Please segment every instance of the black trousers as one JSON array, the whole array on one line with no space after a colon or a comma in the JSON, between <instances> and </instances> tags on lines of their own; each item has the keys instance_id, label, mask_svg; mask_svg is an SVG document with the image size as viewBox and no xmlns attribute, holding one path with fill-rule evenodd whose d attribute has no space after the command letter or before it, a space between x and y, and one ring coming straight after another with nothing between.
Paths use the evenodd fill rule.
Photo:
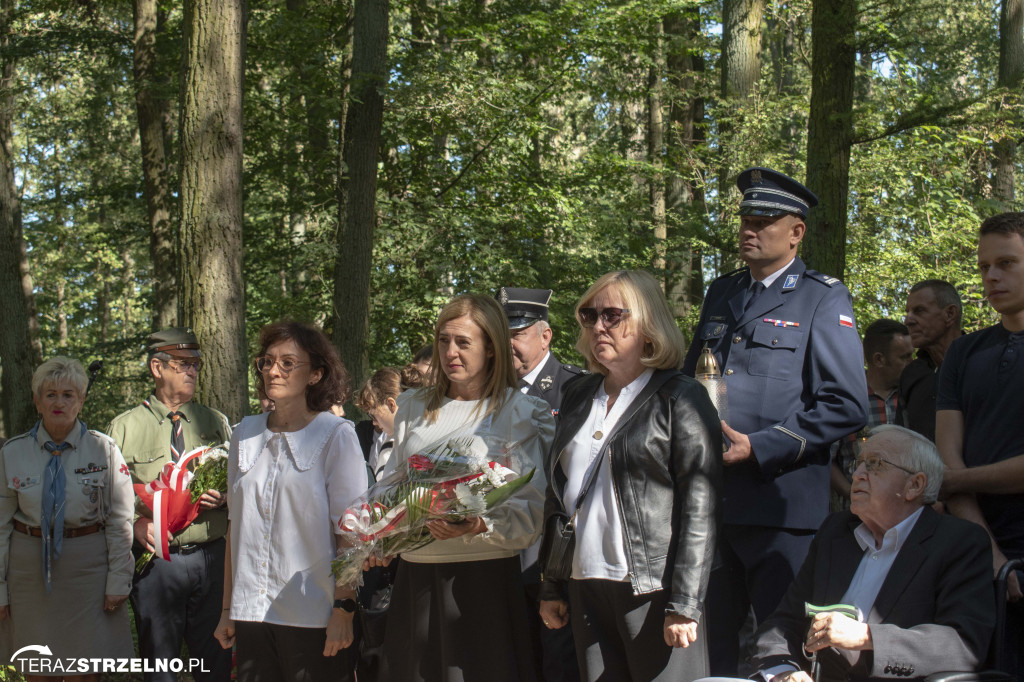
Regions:
<instances>
[{"instance_id":1,"label":"black trousers","mask_svg":"<svg viewBox=\"0 0 1024 682\"><path fill-rule=\"evenodd\" d=\"M664 625L667 596L664 591L634 596L630 582L588 579L569 581L569 612L575 638L581 678L590 682L689 682L708 675L707 635L703 620L699 623L697 641L686 648L672 648L664 642Z\"/></svg>"},{"instance_id":2,"label":"black trousers","mask_svg":"<svg viewBox=\"0 0 1024 682\"><path fill-rule=\"evenodd\" d=\"M807 555L813 536L811 531L793 530L765 527L725 525L720 532L715 566L711 573L706 603L711 671L712 676L737 677L740 654L739 634L752 607L758 626L776 609Z\"/></svg>"},{"instance_id":3,"label":"black trousers","mask_svg":"<svg viewBox=\"0 0 1024 682\"><path fill-rule=\"evenodd\" d=\"M356 645L352 645L331 657L323 655L326 639L326 628L305 628L258 622L235 621L238 670L237 682L345 682L353 680Z\"/></svg>"},{"instance_id":4,"label":"black trousers","mask_svg":"<svg viewBox=\"0 0 1024 682\"><path fill-rule=\"evenodd\" d=\"M232 664L232 652L222 648L213 635L220 618L222 607L225 542L222 538L195 547L194 551L173 553L169 562L157 557L151 560L141 574L136 574L130 598L135 618L141 656L146 659L182 657L182 641L188 645L188 657L202 659L202 671L193 670L195 682L229 682ZM145 682L177 682L177 674L172 672L144 673Z\"/></svg>"},{"instance_id":5,"label":"black trousers","mask_svg":"<svg viewBox=\"0 0 1024 682\"><path fill-rule=\"evenodd\" d=\"M571 624L559 629L550 629L543 625L539 612L539 570L536 571L536 581L527 582L535 565L523 573L529 627L534 651L537 656L538 678L544 682L580 682L580 677Z\"/></svg>"}]
</instances>

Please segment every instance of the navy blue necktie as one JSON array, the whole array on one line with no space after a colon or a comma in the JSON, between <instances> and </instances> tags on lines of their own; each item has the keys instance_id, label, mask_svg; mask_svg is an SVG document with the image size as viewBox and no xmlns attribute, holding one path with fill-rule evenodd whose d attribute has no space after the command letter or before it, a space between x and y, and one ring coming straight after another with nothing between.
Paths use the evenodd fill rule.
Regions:
<instances>
[{"instance_id":1,"label":"navy blue necktie","mask_svg":"<svg viewBox=\"0 0 1024 682\"><path fill-rule=\"evenodd\" d=\"M43 569L46 590L49 595L52 588L52 562L61 556L64 529L64 517L66 501L66 478L61 455L64 450L70 449L72 445L66 442L58 444L48 440L43 447L52 455L44 472L44 479L42 493L41 525Z\"/></svg>"},{"instance_id":2,"label":"navy blue necktie","mask_svg":"<svg viewBox=\"0 0 1024 682\"><path fill-rule=\"evenodd\" d=\"M756 280L748 291L747 298L744 308L744 312L750 309L765 290L765 284Z\"/></svg>"}]
</instances>

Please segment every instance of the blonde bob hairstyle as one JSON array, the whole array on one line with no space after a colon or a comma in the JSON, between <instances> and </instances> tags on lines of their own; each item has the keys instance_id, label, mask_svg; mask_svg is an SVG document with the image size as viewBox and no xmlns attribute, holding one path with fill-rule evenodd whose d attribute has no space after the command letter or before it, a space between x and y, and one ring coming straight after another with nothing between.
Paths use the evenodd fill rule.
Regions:
<instances>
[{"instance_id":1,"label":"blonde bob hairstyle","mask_svg":"<svg viewBox=\"0 0 1024 682\"><path fill-rule=\"evenodd\" d=\"M516 388L517 378L512 361L510 336L507 319L501 307L493 298L480 294L463 294L455 298L442 308L434 329L431 369L433 385L420 389L427 392L426 417L429 424L435 421L443 400L448 394L452 383L442 369L442 360L439 345L439 333L446 323L467 315L483 332L487 346L493 353L487 369L487 378L479 408L486 402L485 417L495 413L501 409L508 398L510 388Z\"/></svg>"},{"instance_id":2,"label":"blonde bob hairstyle","mask_svg":"<svg viewBox=\"0 0 1024 682\"><path fill-rule=\"evenodd\" d=\"M659 284L652 275L644 271L623 271L610 272L599 278L585 293L575 307L576 320L579 322L579 310L584 307L590 307L593 300L603 290L610 288L620 295L624 307L631 311L620 323L648 340L644 345L640 360L644 366L659 369L679 369L685 358L685 339L676 325L670 309ZM580 334L575 347L584 357L591 372L607 375L609 371L595 359L591 347L592 330L581 326Z\"/></svg>"},{"instance_id":3,"label":"blonde bob hairstyle","mask_svg":"<svg viewBox=\"0 0 1024 682\"><path fill-rule=\"evenodd\" d=\"M49 384L56 387L65 382L71 385L76 391L79 398L84 397L88 382L86 371L79 361L65 356L56 356L40 364L33 374L31 384L31 389L34 396L39 398L44 387Z\"/></svg>"}]
</instances>

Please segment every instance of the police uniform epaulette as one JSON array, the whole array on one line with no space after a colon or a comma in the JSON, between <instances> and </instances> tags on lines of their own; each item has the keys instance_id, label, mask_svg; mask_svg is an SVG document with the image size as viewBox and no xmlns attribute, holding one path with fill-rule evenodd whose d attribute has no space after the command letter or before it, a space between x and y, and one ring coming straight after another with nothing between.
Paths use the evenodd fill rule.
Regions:
<instances>
[{"instance_id":1,"label":"police uniform epaulette","mask_svg":"<svg viewBox=\"0 0 1024 682\"><path fill-rule=\"evenodd\" d=\"M808 269L804 272L807 276L820 282L831 288L837 284L842 284L840 279L821 273L817 271Z\"/></svg>"},{"instance_id":2,"label":"police uniform epaulette","mask_svg":"<svg viewBox=\"0 0 1024 682\"><path fill-rule=\"evenodd\" d=\"M562 363L561 368L573 374L581 375L579 374L589 374L588 370L572 365Z\"/></svg>"},{"instance_id":3,"label":"police uniform epaulette","mask_svg":"<svg viewBox=\"0 0 1024 682\"><path fill-rule=\"evenodd\" d=\"M735 270L725 273L716 278L716 280L724 279L744 274L748 272L750 267L745 266Z\"/></svg>"}]
</instances>

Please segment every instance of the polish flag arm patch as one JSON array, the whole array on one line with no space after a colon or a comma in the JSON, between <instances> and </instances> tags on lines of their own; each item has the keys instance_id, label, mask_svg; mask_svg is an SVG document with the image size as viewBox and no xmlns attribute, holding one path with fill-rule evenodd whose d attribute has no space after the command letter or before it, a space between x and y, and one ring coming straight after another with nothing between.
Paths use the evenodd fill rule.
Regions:
<instances>
[{"instance_id":1,"label":"polish flag arm patch","mask_svg":"<svg viewBox=\"0 0 1024 682\"><path fill-rule=\"evenodd\" d=\"M841 314L839 314L839 325L843 327L854 328L854 322L852 317Z\"/></svg>"}]
</instances>

